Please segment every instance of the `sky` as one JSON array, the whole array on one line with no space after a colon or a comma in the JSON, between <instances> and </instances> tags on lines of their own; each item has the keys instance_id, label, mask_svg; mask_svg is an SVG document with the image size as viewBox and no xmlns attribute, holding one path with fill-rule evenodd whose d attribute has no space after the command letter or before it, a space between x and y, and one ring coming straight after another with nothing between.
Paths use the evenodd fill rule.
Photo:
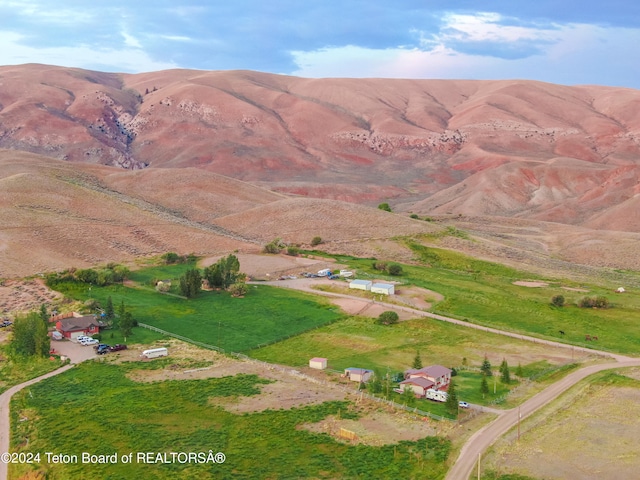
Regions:
<instances>
[{"instance_id":1,"label":"sky","mask_svg":"<svg viewBox=\"0 0 640 480\"><path fill-rule=\"evenodd\" d=\"M306 77L356 77L439 79L529 79L569 85L607 85L640 89L640 3L636 0L488 0L481 2L469 0L434 1L430 0L190 0L176 1L154 0L0 0L0 65L40 63L111 72L135 73L177 68L205 70L251 70Z\"/></svg>"}]
</instances>

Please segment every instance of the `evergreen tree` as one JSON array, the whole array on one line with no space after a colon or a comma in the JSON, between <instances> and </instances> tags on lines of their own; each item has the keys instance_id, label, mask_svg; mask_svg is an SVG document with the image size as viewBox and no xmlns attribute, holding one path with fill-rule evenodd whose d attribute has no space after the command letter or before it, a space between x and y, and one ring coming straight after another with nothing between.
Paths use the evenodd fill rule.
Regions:
<instances>
[{"instance_id":1,"label":"evergreen tree","mask_svg":"<svg viewBox=\"0 0 640 480\"><path fill-rule=\"evenodd\" d=\"M521 378L525 375L524 374L521 364L519 363L515 373L520 378Z\"/></svg>"},{"instance_id":2,"label":"evergreen tree","mask_svg":"<svg viewBox=\"0 0 640 480\"><path fill-rule=\"evenodd\" d=\"M505 384L509 384L511 382L510 377L510 373L508 365L505 358L501 366L501 382Z\"/></svg>"},{"instance_id":3,"label":"evergreen tree","mask_svg":"<svg viewBox=\"0 0 640 480\"><path fill-rule=\"evenodd\" d=\"M419 369L423 368L423 366L419 351L417 351L416 355L414 358L412 366L413 369Z\"/></svg>"},{"instance_id":4,"label":"evergreen tree","mask_svg":"<svg viewBox=\"0 0 640 480\"><path fill-rule=\"evenodd\" d=\"M134 321L132 315L129 311L125 311L124 315L120 318L120 330L124 338L125 342L127 338L132 334L133 327L135 322Z\"/></svg>"},{"instance_id":5,"label":"evergreen tree","mask_svg":"<svg viewBox=\"0 0 640 480\"><path fill-rule=\"evenodd\" d=\"M112 298L111 296L108 296L107 301L105 308L105 318L108 322L112 322L115 317L115 311L113 303Z\"/></svg>"},{"instance_id":6,"label":"evergreen tree","mask_svg":"<svg viewBox=\"0 0 640 480\"><path fill-rule=\"evenodd\" d=\"M482 365L480 369L485 376L490 377L492 376L492 368L487 356L485 356Z\"/></svg>"},{"instance_id":7,"label":"evergreen tree","mask_svg":"<svg viewBox=\"0 0 640 480\"><path fill-rule=\"evenodd\" d=\"M458 400L455 383L454 381L451 381L447 390L448 396L445 405L447 412L453 415L457 415L458 411Z\"/></svg>"},{"instance_id":8,"label":"evergreen tree","mask_svg":"<svg viewBox=\"0 0 640 480\"><path fill-rule=\"evenodd\" d=\"M482 377L480 389L484 399L487 393L488 394L489 392L489 388L487 380L487 378L484 374Z\"/></svg>"}]
</instances>

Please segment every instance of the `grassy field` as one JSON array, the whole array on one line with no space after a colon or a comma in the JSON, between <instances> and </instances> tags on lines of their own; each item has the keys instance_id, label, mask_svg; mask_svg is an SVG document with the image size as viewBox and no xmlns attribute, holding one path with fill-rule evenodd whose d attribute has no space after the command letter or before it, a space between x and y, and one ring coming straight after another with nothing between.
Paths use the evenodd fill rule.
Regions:
<instances>
[{"instance_id":1,"label":"grassy field","mask_svg":"<svg viewBox=\"0 0 640 480\"><path fill-rule=\"evenodd\" d=\"M433 312L504 330L525 333L543 338L558 340L567 343L627 354L636 354L640 338L640 295L631 288L626 294L614 294L614 286L585 285L559 279L542 278L536 275L497 264L471 258L452 251L426 247L414 241L407 243L412 248L420 265L403 265L404 274L400 277L386 277L392 280L429 289L444 295L445 300L434 305ZM372 268L373 259L357 259L352 257L336 256L337 260L356 270L361 278L372 277L381 278L385 276ZM604 309L579 308L575 303L584 296L592 297L602 295L609 299L612 308ZM548 286L533 288L512 284L520 280L544 281ZM555 295L564 295L567 304L562 308L551 306L550 300ZM598 336L598 342L585 341L585 335ZM582 292L566 288L586 290Z\"/></svg>"},{"instance_id":2,"label":"grassy field","mask_svg":"<svg viewBox=\"0 0 640 480\"><path fill-rule=\"evenodd\" d=\"M191 339L223 348L228 351L242 352L263 344L271 343L305 331L341 319L344 315L324 300L312 295L261 285L250 286L248 294L243 298L233 298L227 292L203 291L197 297L189 300L173 295L160 294L150 284L154 278L175 279L185 270L185 265L143 269L131 275L133 284L125 285L114 285L100 288L79 283L62 283L54 286L66 295L78 300L96 299L103 307L110 295L116 308L123 302L136 320Z\"/></svg>"},{"instance_id":3,"label":"grassy field","mask_svg":"<svg viewBox=\"0 0 640 480\"><path fill-rule=\"evenodd\" d=\"M58 360L51 361L48 357L32 357L10 356L7 345L3 345L0 349L0 357L3 359L0 362L0 394L11 387L59 368L63 364Z\"/></svg>"},{"instance_id":4,"label":"grassy field","mask_svg":"<svg viewBox=\"0 0 640 480\"><path fill-rule=\"evenodd\" d=\"M512 376L520 363L525 377L531 377L572 361L572 353L570 349L553 348L472 329L464 329L449 323L427 319L408 320L392 326L377 325L371 318L351 317L345 320L308 332L285 341L249 352L250 356L266 361L300 367L308 365L309 358L316 356L329 358L329 368L341 371L348 367L377 369L383 374L401 372L411 367L416 352L420 352L423 365L439 364L449 367L460 367L466 362L469 367L479 368L486 354L496 372L503 358L507 359ZM467 371L461 371L457 378L459 399L474 403L485 404L503 396L509 389L517 385L516 381L508 388L498 381L495 395L493 391L494 385L490 382L491 393L483 399L480 392L481 374L474 369ZM440 415L440 410L431 402L424 402L425 409ZM582 358L576 355L575 360Z\"/></svg>"},{"instance_id":5,"label":"grassy field","mask_svg":"<svg viewBox=\"0 0 640 480\"><path fill-rule=\"evenodd\" d=\"M640 368L601 372L591 376L578 384L522 423L520 438L517 442L517 431L511 431L499 440L484 457L482 479L495 480L542 478L569 478L580 480L596 478L636 479L640 461L637 451L637 445L640 438Z\"/></svg>"},{"instance_id":6,"label":"grassy field","mask_svg":"<svg viewBox=\"0 0 640 480\"><path fill-rule=\"evenodd\" d=\"M301 408L236 415L214 405L216 397L250 396L258 393L261 385L269 382L252 374L214 379L137 383L125 377L128 370L154 367L155 362L114 365L98 362L87 362L65 373L37 384L17 394L12 403L12 450L35 453L54 452L78 456L79 463L55 464L42 459L39 465L10 465L11 478L17 478L30 469L39 468L49 480L140 478L176 479L309 478L443 478L450 445L449 441L435 437L378 447L360 445L352 446L335 441L329 436L297 428L300 424L317 422L330 415L355 416L346 402L332 402ZM138 452L210 452L226 454L225 463L145 464L136 461ZM120 460L110 464L81 464L82 452L98 455L133 455L134 461L126 465Z\"/></svg>"}]
</instances>

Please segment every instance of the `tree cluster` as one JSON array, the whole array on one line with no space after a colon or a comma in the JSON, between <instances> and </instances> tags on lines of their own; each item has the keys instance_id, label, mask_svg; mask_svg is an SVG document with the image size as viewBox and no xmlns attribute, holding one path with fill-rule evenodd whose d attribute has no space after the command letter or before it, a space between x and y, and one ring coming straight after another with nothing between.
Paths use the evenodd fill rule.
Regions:
<instances>
[{"instance_id":1,"label":"tree cluster","mask_svg":"<svg viewBox=\"0 0 640 480\"><path fill-rule=\"evenodd\" d=\"M578 302L578 306L582 308L609 308L609 302L607 297L601 296L597 296L595 297L582 297Z\"/></svg>"},{"instance_id":2,"label":"tree cluster","mask_svg":"<svg viewBox=\"0 0 640 480\"><path fill-rule=\"evenodd\" d=\"M179 284L179 288L182 295L188 298L192 298L196 296L201 291L202 283L202 277L200 271L196 268L188 269L182 277L180 277Z\"/></svg>"},{"instance_id":3,"label":"tree cluster","mask_svg":"<svg viewBox=\"0 0 640 480\"><path fill-rule=\"evenodd\" d=\"M123 282L128 276L130 271L126 266L114 263L110 263L103 267L83 269L73 269L58 273L47 274L46 280L48 285L52 285L59 282L68 281L75 281L98 286L104 286Z\"/></svg>"},{"instance_id":4,"label":"tree cluster","mask_svg":"<svg viewBox=\"0 0 640 480\"><path fill-rule=\"evenodd\" d=\"M277 254L281 252L283 248L287 247L286 246L279 237L266 244L263 248L263 253L273 254Z\"/></svg>"},{"instance_id":5,"label":"tree cluster","mask_svg":"<svg viewBox=\"0 0 640 480\"><path fill-rule=\"evenodd\" d=\"M240 270L240 264L238 259L235 255L231 254L220 259L214 264L204 269L204 273L203 275L211 288L227 289L241 278Z\"/></svg>"},{"instance_id":6,"label":"tree cluster","mask_svg":"<svg viewBox=\"0 0 640 480\"><path fill-rule=\"evenodd\" d=\"M17 316L14 321L13 328L13 335L11 345L14 352L19 355L28 356L45 356L49 354L50 348L50 339L48 335L48 317L43 319L42 314L37 312L31 312L24 316Z\"/></svg>"},{"instance_id":7,"label":"tree cluster","mask_svg":"<svg viewBox=\"0 0 640 480\"><path fill-rule=\"evenodd\" d=\"M394 276L399 276L403 274L403 270L402 266L396 263L391 263L374 261L372 267L376 270L382 271Z\"/></svg>"}]
</instances>

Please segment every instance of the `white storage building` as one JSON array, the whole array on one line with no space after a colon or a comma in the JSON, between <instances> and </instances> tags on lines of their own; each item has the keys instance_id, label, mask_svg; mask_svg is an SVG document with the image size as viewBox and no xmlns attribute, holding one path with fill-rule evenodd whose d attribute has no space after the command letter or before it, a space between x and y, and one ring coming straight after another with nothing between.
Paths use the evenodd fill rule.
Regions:
<instances>
[{"instance_id":1,"label":"white storage building","mask_svg":"<svg viewBox=\"0 0 640 480\"><path fill-rule=\"evenodd\" d=\"M309 367L311 368L323 370L327 368L327 359L325 358L319 357L315 357L309 360Z\"/></svg>"},{"instance_id":2,"label":"white storage building","mask_svg":"<svg viewBox=\"0 0 640 480\"><path fill-rule=\"evenodd\" d=\"M356 279L357 280L352 280L349 284L349 288L354 289L359 289L367 291L370 291L372 287L372 282L368 280L364 280Z\"/></svg>"},{"instance_id":3,"label":"white storage building","mask_svg":"<svg viewBox=\"0 0 640 480\"><path fill-rule=\"evenodd\" d=\"M378 283L371 285L370 289L372 293L377 293L387 295L392 295L395 293L394 286L393 284L379 283Z\"/></svg>"}]
</instances>

